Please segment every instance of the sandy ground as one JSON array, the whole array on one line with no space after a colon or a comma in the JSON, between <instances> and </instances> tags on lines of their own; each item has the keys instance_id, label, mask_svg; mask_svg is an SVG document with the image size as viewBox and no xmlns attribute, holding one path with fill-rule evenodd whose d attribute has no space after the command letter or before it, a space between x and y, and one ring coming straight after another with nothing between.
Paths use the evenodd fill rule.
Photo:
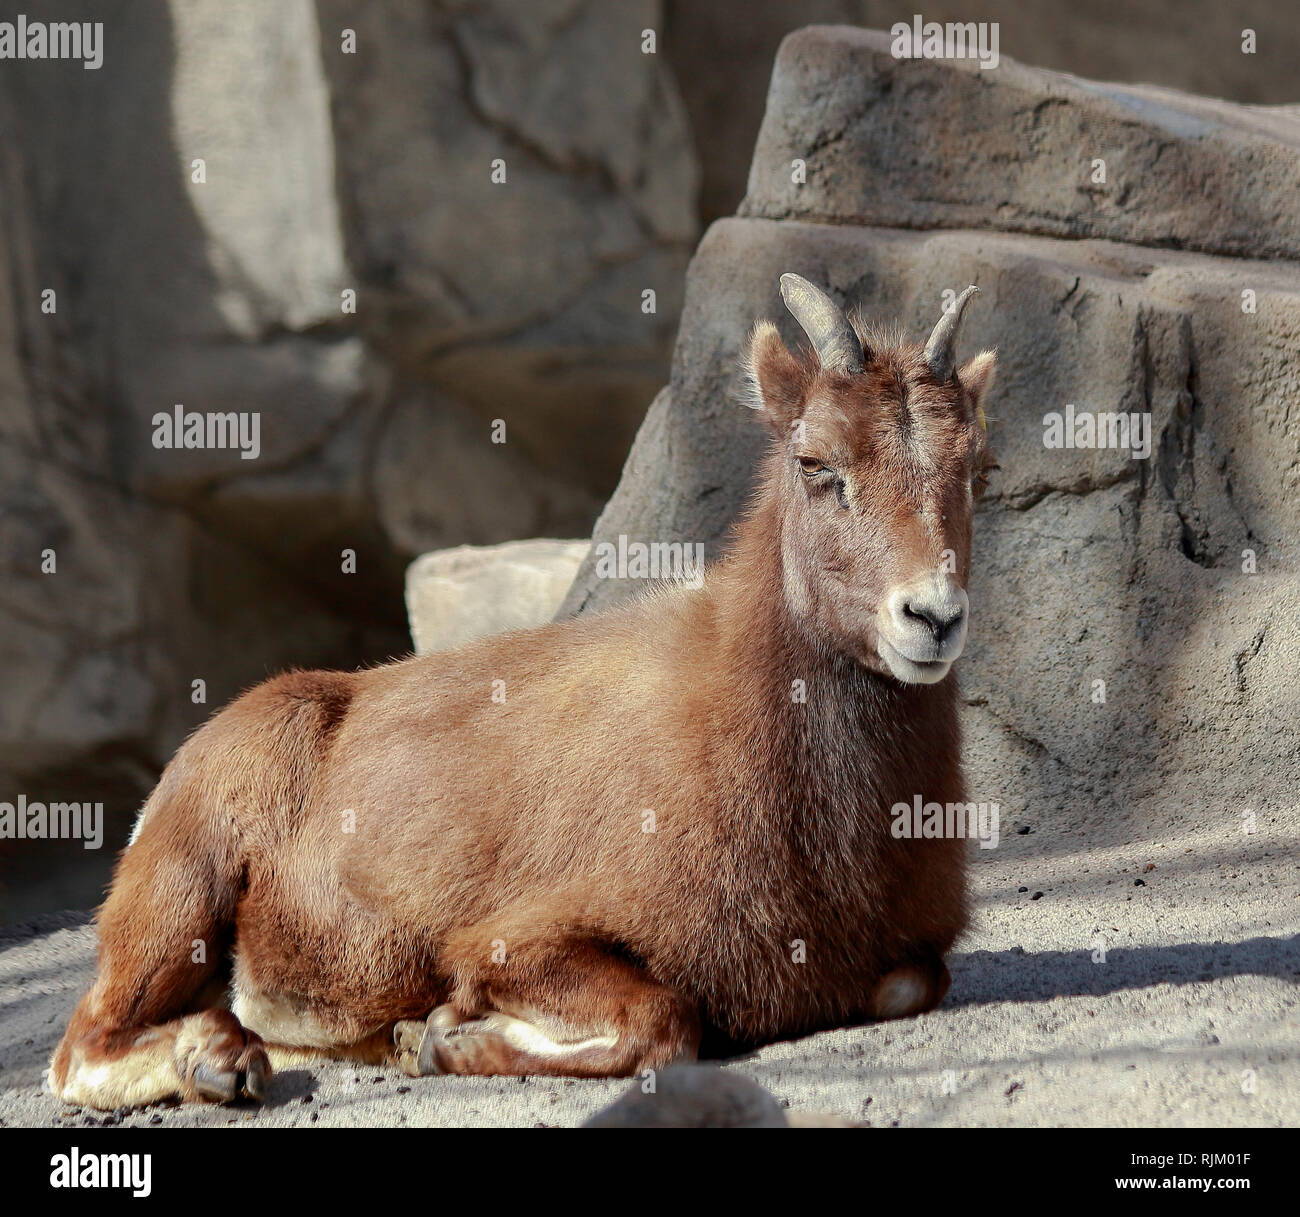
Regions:
<instances>
[{"instance_id":1,"label":"sandy ground","mask_svg":"<svg viewBox=\"0 0 1300 1217\"><path fill-rule=\"evenodd\" d=\"M1156 842L1091 845L1046 822L1023 835L1010 823L997 850L973 851L974 925L950 961L955 982L941 1009L920 1018L830 1032L775 1046L725 1064L764 1084L793 1114L827 1113L872 1126L1300 1126L1300 870L1295 819L1275 815L1250 836L1224 828L1161 833ZM578 1124L626 1090L628 1083L539 1079L406 1078L397 1071L324 1062L279 1073L265 1108L158 1107L124 1116L122 1122L163 1125L570 1126ZM67 1109L41 1088L46 1059L93 967L94 933L86 914L69 912L5 932L0 939L0 1122L10 1125L78 1124L104 1115Z\"/></svg>"}]
</instances>

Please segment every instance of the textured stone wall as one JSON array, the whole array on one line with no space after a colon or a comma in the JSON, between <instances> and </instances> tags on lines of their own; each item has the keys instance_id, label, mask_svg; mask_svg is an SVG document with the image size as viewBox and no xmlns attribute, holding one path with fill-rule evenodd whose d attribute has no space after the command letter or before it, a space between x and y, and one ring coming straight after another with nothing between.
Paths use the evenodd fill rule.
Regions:
<instances>
[{"instance_id":1,"label":"textured stone wall","mask_svg":"<svg viewBox=\"0 0 1300 1217\"><path fill-rule=\"evenodd\" d=\"M687 259L695 240L696 153L664 56L642 53L641 30L662 25L660 4L494 3L137 2L107 6L67 0L60 19L104 21L104 64L6 60L0 70L0 704L0 799L104 799L110 822L104 849L0 843L0 881L40 908L90 903L141 796L185 734L244 687L289 665L353 666L409 651L402 608L402 571L417 554L444 546L588 532L667 364ZM259 451L155 448L153 416L180 403L189 411L259 415Z\"/></svg>"}]
</instances>

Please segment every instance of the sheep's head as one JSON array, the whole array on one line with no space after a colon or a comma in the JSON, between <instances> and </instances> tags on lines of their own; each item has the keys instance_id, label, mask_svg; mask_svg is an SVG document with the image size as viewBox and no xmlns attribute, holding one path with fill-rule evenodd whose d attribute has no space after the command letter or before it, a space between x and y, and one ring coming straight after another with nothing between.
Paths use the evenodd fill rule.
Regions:
<instances>
[{"instance_id":1,"label":"sheep's head","mask_svg":"<svg viewBox=\"0 0 1300 1217\"><path fill-rule=\"evenodd\" d=\"M793 615L823 644L856 657L863 664L907 684L942 681L965 645L969 613L967 595L973 511L991 465L982 403L994 378L995 352L985 351L957 367L954 347L963 311L977 288L968 287L940 319L925 346L891 340L850 321L824 293L795 274L781 278L782 298L813 344L813 352L792 355L770 322L758 323L751 338L748 361L755 401L774 433L781 514L781 547L785 595Z\"/></svg>"}]
</instances>

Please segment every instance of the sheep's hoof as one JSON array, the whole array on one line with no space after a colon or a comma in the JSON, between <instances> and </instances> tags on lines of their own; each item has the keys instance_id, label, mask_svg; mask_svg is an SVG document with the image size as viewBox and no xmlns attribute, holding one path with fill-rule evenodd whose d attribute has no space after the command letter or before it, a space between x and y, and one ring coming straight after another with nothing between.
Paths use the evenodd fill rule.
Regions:
<instances>
[{"instance_id":1,"label":"sheep's hoof","mask_svg":"<svg viewBox=\"0 0 1300 1217\"><path fill-rule=\"evenodd\" d=\"M175 1066L181 1078L182 1090L186 1097L215 1103L228 1104L244 1098L260 1102L264 1100L272 1071L261 1037L242 1027L230 1012L218 1010L209 1010L185 1017L175 1044Z\"/></svg>"},{"instance_id":2,"label":"sheep's hoof","mask_svg":"<svg viewBox=\"0 0 1300 1217\"><path fill-rule=\"evenodd\" d=\"M426 1020L401 1020L394 1025L394 1061L408 1076L415 1077L440 1075L444 1072L437 1061L437 1048L446 1033L462 1021L459 1015L451 1005L443 1005L434 1009Z\"/></svg>"}]
</instances>

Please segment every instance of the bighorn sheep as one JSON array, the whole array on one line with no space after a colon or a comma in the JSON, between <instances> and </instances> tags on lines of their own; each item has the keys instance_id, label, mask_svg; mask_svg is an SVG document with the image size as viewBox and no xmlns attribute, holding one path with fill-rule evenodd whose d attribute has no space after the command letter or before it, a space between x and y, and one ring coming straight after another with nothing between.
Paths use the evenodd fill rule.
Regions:
<instances>
[{"instance_id":1,"label":"bighorn sheep","mask_svg":"<svg viewBox=\"0 0 1300 1217\"><path fill-rule=\"evenodd\" d=\"M943 803L963 800L955 685L945 676L965 644L972 513L989 463L981 406L994 372L991 350L957 368L953 348L969 287L921 346L893 344L853 323L812 283L786 274L782 294L814 350L792 355L770 322L756 325L747 351L754 403L772 432L758 491L725 560L710 568L701 590L663 587L630 606L355 673L297 672L266 681L223 710L182 745L147 802L99 918L100 970L53 1057L49 1084L64 1101L108 1109L171 1097L223 1101L263 1095L276 1049L397 1061L410 1073L626 1075L676 1060L871 1018L906 1016L936 1006L949 986L943 956L965 924L964 840L894 838L889 808L918 794Z\"/></svg>"}]
</instances>

